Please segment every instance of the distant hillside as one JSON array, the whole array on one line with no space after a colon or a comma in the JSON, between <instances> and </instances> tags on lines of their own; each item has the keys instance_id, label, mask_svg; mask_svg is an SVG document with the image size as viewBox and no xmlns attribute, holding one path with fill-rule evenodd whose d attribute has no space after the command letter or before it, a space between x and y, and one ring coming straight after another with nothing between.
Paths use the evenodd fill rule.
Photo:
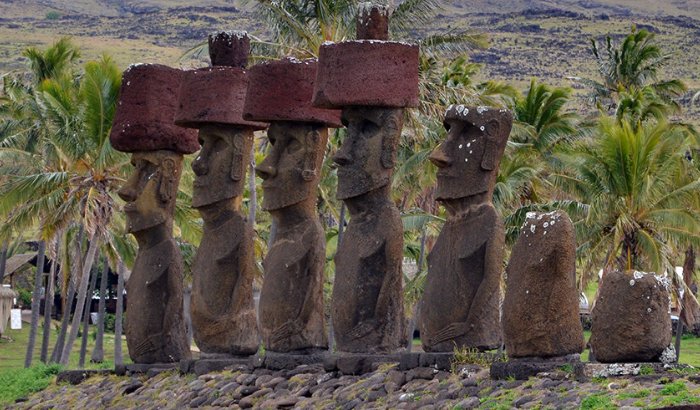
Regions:
<instances>
[{"instance_id":1,"label":"distant hillside","mask_svg":"<svg viewBox=\"0 0 700 410\"><path fill-rule=\"evenodd\" d=\"M457 29L467 29L488 33L492 41L489 50L472 52L471 60L485 64L483 77L504 80L524 86L533 76L555 84L568 84L566 77L573 75L595 77L595 72L589 49L589 37L602 38L607 32L620 37L628 33L632 25L655 32L664 49L674 54L674 61L666 73L668 77L681 78L695 90L700 88L700 0L518 0L507 2L500 0L446 0L444 8L438 15L434 26L415 29L416 38ZM197 2L177 0L0 0L0 73L24 67L20 51L30 45L46 45L63 35L71 35L82 48L87 60L107 51L123 67L134 62L156 62L177 66L184 51L205 40L210 31L226 29L243 29L265 38L265 27L252 16L250 7L243 8L240 0L201 0ZM692 118L700 118L696 108Z\"/></svg>"}]
</instances>

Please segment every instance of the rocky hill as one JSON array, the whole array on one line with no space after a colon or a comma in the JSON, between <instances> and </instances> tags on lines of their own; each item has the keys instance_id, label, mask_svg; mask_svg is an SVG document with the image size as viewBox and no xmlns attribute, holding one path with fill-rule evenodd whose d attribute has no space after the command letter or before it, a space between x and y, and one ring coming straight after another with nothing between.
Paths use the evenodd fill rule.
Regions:
<instances>
[{"instance_id":1,"label":"rocky hill","mask_svg":"<svg viewBox=\"0 0 700 410\"><path fill-rule=\"evenodd\" d=\"M674 58L664 77L682 79L696 92L700 86L700 0L585 0L519 0L508 2L497 0L445 0L443 9L439 11L434 26L416 29L412 34L417 38L432 34L464 29L488 33L491 39L490 49L472 53L472 60L484 64L483 78L504 80L523 87L534 77L558 85L568 85L567 76L595 77L595 67L589 49L589 38L601 38L609 32L619 38L625 35L633 25L653 31L665 50L673 54ZM194 2L178 0L0 0L0 73L22 68L25 64L19 51L30 45L46 45L62 35L71 35L84 51L84 58L93 58L105 52L111 54L122 67L135 62L156 62L173 65L189 65L179 59L186 50L203 41L210 31L226 29L244 29L263 39L267 36L264 25L252 15L252 6L242 4L241 0L205 0ZM700 107L696 106L692 115L698 119ZM688 105L690 98L690 91L684 101Z\"/></svg>"}]
</instances>

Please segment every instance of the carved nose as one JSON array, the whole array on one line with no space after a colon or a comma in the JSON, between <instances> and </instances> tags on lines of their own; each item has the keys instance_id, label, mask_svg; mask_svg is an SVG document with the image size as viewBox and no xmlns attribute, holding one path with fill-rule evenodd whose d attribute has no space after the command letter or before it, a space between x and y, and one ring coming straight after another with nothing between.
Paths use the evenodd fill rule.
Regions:
<instances>
[{"instance_id":1,"label":"carved nose","mask_svg":"<svg viewBox=\"0 0 700 410\"><path fill-rule=\"evenodd\" d=\"M257 175L264 180L271 178L276 176L277 172L276 168L273 166L268 165L263 163L256 167L255 170Z\"/></svg>"},{"instance_id":2,"label":"carved nose","mask_svg":"<svg viewBox=\"0 0 700 410\"><path fill-rule=\"evenodd\" d=\"M341 166L347 165L351 163L352 159L347 149L343 149L342 145L341 147L333 157L333 161L337 164Z\"/></svg>"},{"instance_id":3,"label":"carved nose","mask_svg":"<svg viewBox=\"0 0 700 410\"><path fill-rule=\"evenodd\" d=\"M192 168L194 172L197 176L202 176L207 174L208 172L208 166L207 161L203 159L202 155L200 154L195 160L192 164Z\"/></svg>"},{"instance_id":4,"label":"carved nose","mask_svg":"<svg viewBox=\"0 0 700 410\"><path fill-rule=\"evenodd\" d=\"M429 159L433 164L440 168L448 167L451 163L451 161L445 154L441 146L439 146L430 154Z\"/></svg>"},{"instance_id":5,"label":"carved nose","mask_svg":"<svg viewBox=\"0 0 700 410\"><path fill-rule=\"evenodd\" d=\"M126 202L133 202L136 198L136 191L131 184L127 184L122 187L117 193L120 198Z\"/></svg>"}]
</instances>

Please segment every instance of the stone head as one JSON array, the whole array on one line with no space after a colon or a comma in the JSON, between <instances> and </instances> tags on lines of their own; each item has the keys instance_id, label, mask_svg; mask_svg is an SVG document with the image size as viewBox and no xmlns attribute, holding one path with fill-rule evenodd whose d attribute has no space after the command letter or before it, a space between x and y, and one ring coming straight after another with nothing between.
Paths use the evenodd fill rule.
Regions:
<instances>
[{"instance_id":1,"label":"stone head","mask_svg":"<svg viewBox=\"0 0 700 410\"><path fill-rule=\"evenodd\" d=\"M338 199L346 199L361 195L389 184L391 179L396 160L396 153L403 122L403 109L397 108L369 107L349 107L342 110L342 123L347 127L345 139L333 159L338 167L338 188L337 195Z\"/></svg>"},{"instance_id":2,"label":"stone head","mask_svg":"<svg viewBox=\"0 0 700 410\"><path fill-rule=\"evenodd\" d=\"M197 208L242 195L244 188L246 167L249 161L253 140L253 130L248 127L238 127L227 125L209 124L199 128L199 142L202 147L192 166L195 176L193 190L192 207Z\"/></svg>"},{"instance_id":3,"label":"stone head","mask_svg":"<svg viewBox=\"0 0 700 410\"><path fill-rule=\"evenodd\" d=\"M257 175L264 180L262 185L264 193L262 208L269 211L283 208L303 201L311 196L315 197L328 136L326 125L315 123L288 121L273 121L268 130L268 137L271 144L271 148L266 158L256 168Z\"/></svg>"},{"instance_id":4,"label":"stone head","mask_svg":"<svg viewBox=\"0 0 700 410\"><path fill-rule=\"evenodd\" d=\"M500 161L503 154L512 125L512 114L506 110L483 107L468 107L461 105L449 107L446 113L444 123L447 133L446 139L430 155L429 160L438 167L436 200L447 200L467 197L486 193L489 199L493 191Z\"/></svg>"},{"instance_id":5,"label":"stone head","mask_svg":"<svg viewBox=\"0 0 700 410\"><path fill-rule=\"evenodd\" d=\"M182 165L182 155L172 151L161 150L157 151L149 151L133 152L131 162L135 168L134 172L118 192L119 196L127 203L124 208L127 218L127 228L130 233L139 232L163 224L171 224L174 211Z\"/></svg>"}]
</instances>

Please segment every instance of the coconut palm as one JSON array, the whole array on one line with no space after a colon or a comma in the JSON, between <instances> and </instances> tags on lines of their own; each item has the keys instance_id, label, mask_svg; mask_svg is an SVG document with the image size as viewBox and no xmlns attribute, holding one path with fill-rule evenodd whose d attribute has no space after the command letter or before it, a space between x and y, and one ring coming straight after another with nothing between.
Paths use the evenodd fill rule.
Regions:
<instances>
[{"instance_id":1,"label":"coconut palm","mask_svg":"<svg viewBox=\"0 0 700 410\"><path fill-rule=\"evenodd\" d=\"M603 117L594 138L578 144L575 150L559 156L570 173L554 175L553 180L563 189L581 202L589 205L588 217L583 221L583 235L579 239L579 254L586 257L589 266L602 266L606 269L639 269L659 272L672 271L673 261L679 250L700 243L700 214L697 204L700 185L697 170L693 169L685 158L687 146L687 133L685 129L665 122L644 124L637 128L625 120L619 123L613 118Z\"/></svg>"},{"instance_id":2,"label":"coconut palm","mask_svg":"<svg viewBox=\"0 0 700 410\"><path fill-rule=\"evenodd\" d=\"M591 51L596 60L600 81L576 77L571 78L591 88L593 92L591 97L598 107L607 112L616 111L623 94L627 93L626 99L652 94L656 94L659 102L670 112L677 109L677 103L672 100L678 97L687 89L682 81L676 79L668 80L657 80L661 70L671 59L671 55L664 53L655 41L655 35L645 30L637 30L633 28L631 33L619 45L615 44L610 36L606 36L604 45L599 44L595 39L591 39ZM644 87L649 90L643 92Z\"/></svg>"}]
</instances>

